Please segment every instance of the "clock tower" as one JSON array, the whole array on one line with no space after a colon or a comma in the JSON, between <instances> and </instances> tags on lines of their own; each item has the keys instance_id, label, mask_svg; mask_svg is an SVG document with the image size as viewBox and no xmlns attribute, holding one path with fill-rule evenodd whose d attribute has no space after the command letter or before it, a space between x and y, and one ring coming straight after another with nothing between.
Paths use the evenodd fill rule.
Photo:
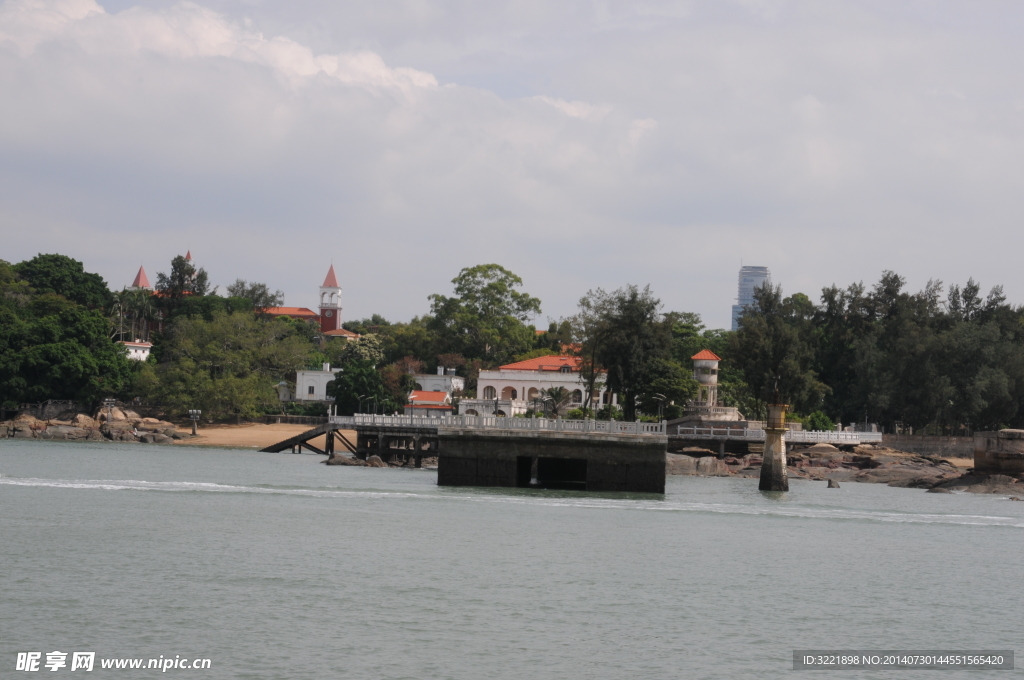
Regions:
<instances>
[{"instance_id":1,"label":"clock tower","mask_svg":"<svg viewBox=\"0 0 1024 680\"><path fill-rule=\"evenodd\" d=\"M321 333L341 329L341 309L340 302L342 289L338 284L334 268L332 264L320 289L320 301L319 306Z\"/></svg>"}]
</instances>

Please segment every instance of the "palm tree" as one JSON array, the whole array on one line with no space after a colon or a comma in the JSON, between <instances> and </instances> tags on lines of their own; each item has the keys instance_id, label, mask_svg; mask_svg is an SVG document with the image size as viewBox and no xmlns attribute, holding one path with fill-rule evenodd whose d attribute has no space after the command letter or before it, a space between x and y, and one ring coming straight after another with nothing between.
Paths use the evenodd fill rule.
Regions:
<instances>
[{"instance_id":1,"label":"palm tree","mask_svg":"<svg viewBox=\"0 0 1024 680\"><path fill-rule=\"evenodd\" d=\"M131 320L131 339L140 339L144 341L148 341L149 322L155 318L155 307L152 300L152 293L146 290L139 290L128 293L125 303L126 308Z\"/></svg>"},{"instance_id":2,"label":"palm tree","mask_svg":"<svg viewBox=\"0 0 1024 680\"><path fill-rule=\"evenodd\" d=\"M112 337L116 336L119 340L123 340L124 330L124 321L125 309L128 293L127 289L120 292L114 292L112 295L112 302L110 310L110 319L112 330Z\"/></svg>"},{"instance_id":3,"label":"palm tree","mask_svg":"<svg viewBox=\"0 0 1024 680\"><path fill-rule=\"evenodd\" d=\"M552 387L541 391L541 398L550 411L555 417L559 417L562 411L571 401L572 397L572 393L564 387Z\"/></svg>"}]
</instances>

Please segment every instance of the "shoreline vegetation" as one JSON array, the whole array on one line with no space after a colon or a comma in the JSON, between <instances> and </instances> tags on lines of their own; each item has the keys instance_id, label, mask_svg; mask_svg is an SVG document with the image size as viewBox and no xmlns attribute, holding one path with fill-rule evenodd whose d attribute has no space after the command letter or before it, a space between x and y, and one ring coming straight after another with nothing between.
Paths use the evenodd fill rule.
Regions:
<instances>
[{"instance_id":1,"label":"shoreline vegetation","mask_svg":"<svg viewBox=\"0 0 1024 680\"><path fill-rule=\"evenodd\" d=\"M795 480L827 482L831 485L849 482L884 484L894 487L923 489L933 493L965 492L1006 495L1016 500L1024 496L1024 476L990 475L975 474L972 459L918 455L876 445L860 445L847 452L828 444L817 444L809 447L793 447L787 453L789 478ZM54 441L126 442L188 446L259 449L310 429L307 425L255 423L204 425L194 437L189 428L153 418L144 418L129 409L113 408L109 420L103 411L94 417L78 413L66 413L57 418L42 420L26 414L0 423L0 437ZM694 448L681 453L666 453L666 474L671 475L759 478L762 457L755 453L739 456L729 455L719 458L710 450ZM340 453L336 453L324 462L329 465L383 467L404 467L372 455L365 461ZM426 458L422 467L429 469L436 466L436 459ZM356 433L345 431L346 436L353 440ZM323 446L323 441L313 440L314 445Z\"/></svg>"}]
</instances>

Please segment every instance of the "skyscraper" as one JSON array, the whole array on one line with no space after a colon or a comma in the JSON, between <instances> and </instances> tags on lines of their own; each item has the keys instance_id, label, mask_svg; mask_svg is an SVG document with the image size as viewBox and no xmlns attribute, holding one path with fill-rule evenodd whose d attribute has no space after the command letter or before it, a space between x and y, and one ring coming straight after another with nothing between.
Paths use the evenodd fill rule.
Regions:
<instances>
[{"instance_id":1,"label":"skyscraper","mask_svg":"<svg viewBox=\"0 0 1024 680\"><path fill-rule=\"evenodd\" d=\"M732 306L732 331L738 330L738 320L745 307L753 303L754 299L753 295L755 289L762 286L766 283L770 283L770 273L768 267L758 266L744 266L739 270L738 283L738 304Z\"/></svg>"}]
</instances>

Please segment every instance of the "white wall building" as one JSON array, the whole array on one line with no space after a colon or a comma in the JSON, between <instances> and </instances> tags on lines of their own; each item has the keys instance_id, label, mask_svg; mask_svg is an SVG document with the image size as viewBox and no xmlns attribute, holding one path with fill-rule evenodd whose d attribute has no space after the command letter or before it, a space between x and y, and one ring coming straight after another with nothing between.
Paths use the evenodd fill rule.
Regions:
<instances>
[{"instance_id":1,"label":"white wall building","mask_svg":"<svg viewBox=\"0 0 1024 680\"><path fill-rule=\"evenodd\" d=\"M450 395L454 392L463 390L465 387L465 378L455 375L455 368L446 368L438 366L437 370L437 374L414 374L415 390L431 392L444 392Z\"/></svg>"},{"instance_id":2,"label":"white wall building","mask_svg":"<svg viewBox=\"0 0 1024 680\"><path fill-rule=\"evenodd\" d=\"M573 394L569 409L582 407L585 386L581 380L578 358L570 356L546 356L505 365L495 370L484 370L479 373L476 399L462 399L459 403L459 413L463 415L493 415L497 409L498 415L513 416L524 413L534 406L534 401L541 399L541 391L554 387L563 387ZM609 404L618 405L615 396L599 381L591 402L596 409Z\"/></svg>"},{"instance_id":3,"label":"white wall building","mask_svg":"<svg viewBox=\"0 0 1024 680\"><path fill-rule=\"evenodd\" d=\"M137 340L133 342L127 341L122 341L118 343L123 345L128 349L127 358L138 361L147 361L153 344L148 342L142 342Z\"/></svg>"},{"instance_id":4,"label":"white wall building","mask_svg":"<svg viewBox=\"0 0 1024 680\"><path fill-rule=\"evenodd\" d=\"M333 397L327 396L327 385L336 378L336 374L331 369L330 364L325 363L322 370L302 370L296 372L294 401L333 401Z\"/></svg>"}]
</instances>

